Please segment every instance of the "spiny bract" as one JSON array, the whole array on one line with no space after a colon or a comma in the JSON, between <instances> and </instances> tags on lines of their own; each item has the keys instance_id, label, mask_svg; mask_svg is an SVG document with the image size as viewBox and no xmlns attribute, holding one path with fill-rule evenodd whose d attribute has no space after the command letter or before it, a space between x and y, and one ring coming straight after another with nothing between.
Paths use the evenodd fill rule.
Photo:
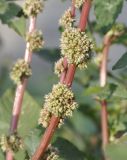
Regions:
<instances>
[{"instance_id":1,"label":"spiny bract","mask_svg":"<svg viewBox=\"0 0 127 160\"><path fill-rule=\"evenodd\" d=\"M34 16L32 17L36 16L38 16L36 15L42 11L44 7L44 3L43 0L25 0L25 5L24 3L23 9L24 13L28 16Z\"/></svg>"},{"instance_id":2,"label":"spiny bract","mask_svg":"<svg viewBox=\"0 0 127 160\"><path fill-rule=\"evenodd\" d=\"M80 29L79 28L75 28L69 27L71 28L67 28L62 34L61 41L61 54L66 57L67 57L69 63L74 64L78 67L80 68L84 68L87 67L87 63L91 57L91 51L93 48L93 44L92 42L88 37L85 32L80 31Z\"/></svg>"},{"instance_id":3,"label":"spiny bract","mask_svg":"<svg viewBox=\"0 0 127 160\"><path fill-rule=\"evenodd\" d=\"M29 50L32 51L37 51L41 49L42 49L42 48L44 44L42 32L40 31L34 30L36 31L30 32L32 33L27 33L26 36L26 41L29 42Z\"/></svg>"},{"instance_id":4,"label":"spiny bract","mask_svg":"<svg viewBox=\"0 0 127 160\"><path fill-rule=\"evenodd\" d=\"M10 73L10 77L14 82L16 84L20 84L21 82L23 77L30 77L32 75L32 71L28 63L23 59L19 59L14 65L12 68L11 72Z\"/></svg>"},{"instance_id":5,"label":"spiny bract","mask_svg":"<svg viewBox=\"0 0 127 160\"><path fill-rule=\"evenodd\" d=\"M61 17L59 21L59 25L65 28L70 27L72 27L72 25L75 20L72 16L71 13L71 9L70 8L66 11L65 12L62 17Z\"/></svg>"}]
</instances>

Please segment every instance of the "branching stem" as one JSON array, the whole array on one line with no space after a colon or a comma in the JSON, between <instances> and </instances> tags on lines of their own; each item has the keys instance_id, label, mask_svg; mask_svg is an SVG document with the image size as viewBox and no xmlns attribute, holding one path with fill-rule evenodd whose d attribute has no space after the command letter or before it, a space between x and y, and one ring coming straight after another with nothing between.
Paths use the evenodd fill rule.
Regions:
<instances>
[{"instance_id":1,"label":"branching stem","mask_svg":"<svg viewBox=\"0 0 127 160\"><path fill-rule=\"evenodd\" d=\"M41 140L40 144L37 149L32 158L32 160L40 160L43 156L44 153L47 148L50 141L58 125L59 121L59 117L52 116L50 123L43 136ZM87 20L90 9L91 4L91 0L86 0L86 1L83 6L81 14L80 22L79 27L82 31L85 30ZM70 64L68 69L67 72L66 76L62 79L61 82L66 84L69 88L70 87L73 81L76 68L77 67L73 64ZM73 2L72 4L72 11L73 9ZM64 79L65 77L65 81Z\"/></svg>"}]
</instances>

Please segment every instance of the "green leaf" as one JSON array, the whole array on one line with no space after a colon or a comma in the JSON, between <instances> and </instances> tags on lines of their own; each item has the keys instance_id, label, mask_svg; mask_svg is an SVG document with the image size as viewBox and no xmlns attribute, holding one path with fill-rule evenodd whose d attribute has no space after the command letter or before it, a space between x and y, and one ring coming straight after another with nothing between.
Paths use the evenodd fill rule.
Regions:
<instances>
[{"instance_id":1,"label":"green leaf","mask_svg":"<svg viewBox=\"0 0 127 160\"><path fill-rule=\"evenodd\" d=\"M8 5L6 1L5 0L1 0L0 3L0 14L6 13L5 12L8 7Z\"/></svg>"},{"instance_id":2,"label":"green leaf","mask_svg":"<svg viewBox=\"0 0 127 160\"><path fill-rule=\"evenodd\" d=\"M40 109L40 107L39 106L31 96L30 94L26 92L24 96L24 98L22 108L21 114L18 127L19 134L22 136L26 135L29 131L37 125L38 117ZM1 98L0 101L0 123L1 121L0 130L0 134L4 133L8 133L10 123L11 119L12 109L14 97L14 91L10 89L8 89Z\"/></svg>"},{"instance_id":3,"label":"green leaf","mask_svg":"<svg viewBox=\"0 0 127 160\"><path fill-rule=\"evenodd\" d=\"M58 137L57 139L53 144L53 146L57 147L60 152L60 154L59 154L61 159L64 160L84 160L85 156L83 152L79 151L78 148L75 147L72 143L65 139Z\"/></svg>"},{"instance_id":4,"label":"green leaf","mask_svg":"<svg viewBox=\"0 0 127 160\"><path fill-rule=\"evenodd\" d=\"M25 149L26 148L29 155L30 156L34 154L36 150L36 149L39 144L41 137L42 132L40 135L40 130L36 129L32 130L34 131L30 131L30 133L26 136L24 140L25 145Z\"/></svg>"},{"instance_id":5,"label":"green leaf","mask_svg":"<svg viewBox=\"0 0 127 160\"><path fill-rule=\"evenodd\" d=\"M107 157L111 160L126 160L127 158L127 153L126 149L127 145L125 144L116 144L118 145L114 144L109 144L111 145L108 145L106 149L106 153Z\"/></svg>"},{"instance_id":6,"label":"green leaf","mask_svg":"<svg viewBox=\"0 0 127 160\"><path fill-rule=\"evenodd\" d=\"M20 35L23 37L25 36L26 30L26 19L23 17L19 17L21 18L12 19L8 24L9 27L13 29Z\"/></svg>"},{"instance_id":7,"label":"green leaf","mask_svg":"<svg viewBox=\"0 0 127 160\"><path fill-rule=\"evenodd\" d=\"M3 153L0 149L0 160L5 160L5 158Z\"/></svg>"},{"instance_id":8,"label":"green leaf","mask_svg":"<svg viewBox=\"0 0 127 160\"><path fill-rule=\"evenodd\" d=\"M72 123L74 127L77 132L83 135L89 135L97 132L96 127L94 121L92 121L92 119L86 115L85 115L82 113L78 111L79 112L74 112L72 119L70 120Z\"/></svg>"},{"instance_id":9,"label":"green leaf","mask_svg":"<svg viewBox=\"0 0 127 160\"><path fill-rule=\"evenodd\" d=\"M0 20L1 20L3 24L7 24L10 28L14 29L19 35L24 36L26 31L26 21L24 17L20 15L18 18L18 14L22 11L22 8L18 5L14 3L10 3L8 4L7 2L8 5L5 11L6 12L1 13L0 11Z\"/></svg>"},{"instance_id":10,"label":"green leaf","mask_svg":"<svg viewBox=\"0 0 127 160\"><path fill-rule=\"evenodd\" d=\"M48 61L51 62L53 62L59 59L57 58L60 58L60 49L56 48L52 48L54 49L42 49L42 50L38 52L39 57L43 58Z\"/></svg>"},{"instance_id":11,"label":"green leaf","mask_svg":"<svg viewBox=\"0 0 127 160\"><path fill-rule=\"evenodd\" d=\"M98 26L100 29L103 28L105 30L109 29L115 21L122 9L123 3L124 0L94 0L93 2L95 6L94 6L96 17L97 22Z\"/></svg>"},{"instance_id":12,"label":"green leaf","mask_svg":"<svg viewBox=\"0 0 127 160\"><path fill-rule=\"evenodd\" d=\"M8 8L7 8L5 13L4 14L0 14L0 18L3 24L8 24L9 21L15 17L16 17L19 12L20 10L21 12L21 7L18 5L14 3L9 3Z\"/></svg>"},{"instance_id":13,"label":"green leaf","mask_svg":"<svg viewBox=\"0 0 127 160\"><path fill-rule=\"evenodd\" d=\"M85 95L89 96L87 95L91 96L89 95L98 96L99 96L100 99L105 99L110 100L108 99L112 98L112 95L113 97L115 90L116 92L117 86L118 85L111 83L109 84L102 88L103 87L95 86L91 86L87 89L86 89L84 93L85 93Z\"/></svg>"},{"instance_id":14,"label":"green leaf","mask_svg":"<svg viewBox=\"0 0 127 160\"><path fill-rule=\"evenodd\" d=\"M114 70L123 68L127 66L127 51L125 54L121 56L121 57L112 68Z\"/></svg>"},{"instance_id":15,"label":"green leaf","mask_svg":"<svg viewBox=\"0 0 127 160\"><path fill-rule=\"evenodd\" d=\"M127 150L126 152L127 144L127 135L122 136L119 140L118 138L116 141L117 142L107 145L105 152L107 156L110 160L126 160L127 158Z\"/></svg>"}]
</instances>

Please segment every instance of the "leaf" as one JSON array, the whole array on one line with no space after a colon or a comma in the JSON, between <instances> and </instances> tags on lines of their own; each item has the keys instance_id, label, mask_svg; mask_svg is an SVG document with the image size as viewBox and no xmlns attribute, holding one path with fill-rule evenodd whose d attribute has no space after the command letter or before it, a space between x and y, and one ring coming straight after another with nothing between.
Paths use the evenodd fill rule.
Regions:
<instances>
[{"instance_id":1,"label":"leaf","mask_svg":"<svg viewBox=\"0 0 127 160\"><path fill-rule=\"evenodd\" d=\"M7 2L5 0L1 0L0 3L0 14L6 13L5 12L8 6Z\"/></svg>"},{"instance_id":2,"label":"leaf","mask_svg":"<svg viewBox=\"0 0 127 160\"><path fill-rule=\"evenodd\" d=\"M4 14L0 14L0 18L3 24L8 24L8 23L12 18L16 17L19 11L21 11L21 7L18 5L14 3L9 3L8 8L7 8L5 13Z\"/></svg>"},{"instance_id":3,"label":"leaf","mask_svg":"<svg viewBox=\"0 0 127 160\"><path fill-rule=\"evenodd\" d=\"M53 146L57 147L60 152L60 158L62 158L62 160L84 160L85 156L83 152L79 151L72 143L65 139L58 137L57 139L53 144Z\"/></svg>"},{"instance_id":4,"label":"leaf","mask_svg":"<svg viewBox=\"0 0 127 160\"><path fill-rule=\"evenodd\" d=\"M17 18L12 20L8 23L8 26L16 31L17 33L23 37L25 36L26 30L26 19L23 17L19 17L21 18Z\"/></svg>"},{"instance_id":5,"label":"leaf","mask_svg":"<svg viewBox=\"0 0 127 160\"><path fill-rule=\"evenodd\" d=\"M0 160L5 160L5 158L3 153L0 149Z\"/></svg>"},{"instance_id":6,"label":"leaf","mask_svg":"<svg viewBox=\"0 0 127 160\"><path fill-rule=\"evenodd\" d=\"M24 36L26 31L26 21L24 17L20 15L18 18L18 14L22 11L22 8L18 5L14 3L9 3L9 4L6 9L7 10L3 13L4 14L0 13L0 18L3 24L7 24L10 28L14 29L19 35Z\"/></svg>"},{"instance_id":7,"label":"leaf","mask_svg":"<svg viewBox=\"0 0 127 160\"><path fill-rule=\"evenodd\" d=\"M33 131L29 131L31 132L26 136L24 140L25 145L25 149L26 148L29 155L30 156L34 154L38 145L40 141L41 136L40 131L41 130L35 129Z\"/></svg>"},{"instance_id":8,"label":"leaf","mask_svg":"<svg viewBox=\"0 0 127 160\"><path fill-rule=\"evenodd\" d=\"M43 49L37 53L40 53L38 54L39 56L39 57L43 58L48 61L51 62L53 62L57 60L60 56L60 49L56 48L52 48L54 49Z\"/></svg>"},{"instance_id":9,"label":"leaf","mask_svg":"<svg viewBox=\"0 0 127 160\"><path fill-rule=\"evenodd\" d=\"M26 135L29 131L37 125L38 117L40 109L39 105L37 104L28 92L26 92L24 96L24 98L22 108L21 114L18 127L19 134L22 136ZM10 89L8 89L1 98L0 101L0 121L2 125L0 125L0 134L4 133L8 133L11 118L13 102L14 98L14 91Z\"/></svg>"},{"instance_id":10,"label":"leaf","mask_svg":"<svg viewBox=\"0 0 127 160\"><path fill-rule=\"evenodd\" d=\"M109 83L109 84L102 88L103 87L95 86L90 86L89 88L85 90L84 94L88 96L89 94L89 96L91 95L95 96L96 95L100 96L98 97L102 99L107 99L107 100L111 99L114 94L115 90L116 92L117 86L118 85L111 83Z\"/></svg>"},{"instance_id":11,"label":"leaf","mask_svg":"<svg viewBox=\"0 0 127 160\"><path fill-rule=\"evenodd\" d=\"M126 149L127 145L123 144L116 144L118 145L114 144L109 144L111 145L108 145L106 149L106 153L107 157L111 160L126 160L127 158L127 153Z\"/></svg>"},{"instance_id":12,"label":"leaf","mask_svg":"<svg viewBox=\"0 0 127 160\"><path fill-rule=\"evenodd\" d=\"M127 66L127 51L125 54L121 56L121 57L112 68L114 70L123 68Z\"/></svg>"},{"instance_id":13,"label":"leaf","mask_svg":"<svg viewBox=\"0 0 127 160\"><path fill-rule=\"evenodd\" d=\"M92 121L92 119L80 112L75 112L74 111L73 116L71 120L72 123L77 132L85 136L85 135L89 135L95 133L96 133L97 129L96 131L96 127L94 121Z\"/></svg>"},{"instance_id":14,"label":"leaf","mask_svg":"<svg viewBox=\"0 0 127 160\"><path fill-rule=\"evenodd\" d=\"M124 0L95 0L93 1L94 5L94 8L97 22L98 26L101 30L102 27L104 30L108 30L112 25L115 21L122 9L123 3Z\"/></svg>"},{"instance_id":15,"label":"leaf","mask_svg":"<svg viewBox=\"0 0 127 160\"><path fill-rule=\"evenodd\" d=\"M107 156L110 160L126 160L127 158L127 153L126 149L127 145L127 135L126 134L124 135L120 138L115 141L117 142L107 145L105 152Z\"/></svg>"}]
</instances>

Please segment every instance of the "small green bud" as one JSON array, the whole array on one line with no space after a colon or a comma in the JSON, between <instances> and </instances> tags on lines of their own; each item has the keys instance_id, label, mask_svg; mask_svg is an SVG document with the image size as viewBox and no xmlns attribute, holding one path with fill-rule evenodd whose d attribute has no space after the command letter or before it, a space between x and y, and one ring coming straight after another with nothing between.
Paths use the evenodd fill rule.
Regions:
<instances>
[{"instance_id":1,"label":"small green bud","mask_svg":"<svg viewBox=\"0 0 127 160\"><path fill-rule=\"evenodd\" d=\"M70 8L66 11L65 12L59 21L59 25L63 27L64 28L72 27L72 25L75 20L72 16L71 13L71 8Z\"/></svg>"},{"instance_id":2,"label":"small green bud","mask_svg":"<svg viewBox=\"0 0 127 160\"><path fill-rule=\"evenodd\" d=\"M88 37L85 32L79 31L81 30L77 28L73 28L72 27L65 29L66 30L62 33L61 42L61 54L66 57L67 57L69 63L75 64L78 67L82 69L83 68L87 67L87 64L88 62L91 58L91 50L92 50L94 45L93 44L92 42Z\"/></svg>"},{"instance_id":3,"label":"small green bud","mask_svg":"<svg viewBox=\"0 0 127 160\"><path fill-rule=\"evenodd\" d=\"M37 15L38 14L42 11L44 7L44 3L43 0L25 0L25 3L23 9L24 13L28 16L31 16L36 17Z\"/></svg>"},{"instance_id":4,"label":"small green bud","mask_svg":"<svg viewBox=\"0 0 127 160\"><path fill-rule=\"evenodd\" d=\"M44 44L42 33L41 31L33 31L35 32L27 33L26 38L26 40L29 44L29 49L31 52L40 50L40 48L41 50Z\"/></svg>"},{"instance_id":5,"label":"small green bud","mask_svg":"<svg viewBox=\"0 0 127 160\"><path fill-rule=\"evenodd\" d=\"M0 146L3 152L9 151L10 150L14 152L17 152L21 149L23 149L23 142L21 137L19 137L17 133L13 133L15 134L8 136L2 135L0 139Z\"/></svg>"},{"instance_id":6,"label":"small green bud","mask_svg":"<svg viewBox=\"0 0 127 160\"><path fill-rule=\"evenodd\" d=\"M16 63L12 68L11 72L10 73L10 77L14 82L16 84L20 84L22 80L23 77L30 77L32 75L32 71L28 63L23 59L19 59Z\"/></svg>"}]
</instances>

